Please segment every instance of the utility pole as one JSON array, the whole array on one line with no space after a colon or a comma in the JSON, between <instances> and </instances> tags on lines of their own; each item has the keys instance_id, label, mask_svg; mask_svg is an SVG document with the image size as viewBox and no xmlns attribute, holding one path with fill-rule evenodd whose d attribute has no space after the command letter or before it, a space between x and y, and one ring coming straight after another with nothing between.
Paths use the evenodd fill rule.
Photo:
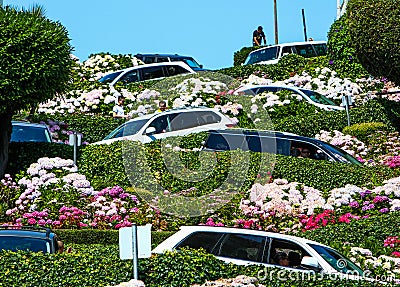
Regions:
<instances>
[{"instance_id":1,"label":"utility pole","mask_svg":"<svg viewBox=\"0 0 400 287\"><path fill-rule=\"evenodd\" d=\"M274 22L275 38L275 44L278 44L279 43L278 38L278 28L277 11L277 0L274 0Z\"/></svg>"},{"instance_id":2,"label":"utility pole","mask_svg":"<svg viewBox=\"0 0 400 287\"><path fill-rule=\"evenodd\" d=\"M305 13L303 8L302 10L302 15L303 23L304 33L305 41L308 41L307 34L306 26Z\"/></svg>"},{"instance_id":3,"label":"utility pole","mask_svg":"<svg viewBox=\"0 0 400 287\"><path fill-rule=\"evenodd\" d=\"M337 0L337 18L335 19L339 19L346 11L346 7L347 7L348 0L343 0L343 2L342 4L342 0Z\"/></svg>"}]
</instances>

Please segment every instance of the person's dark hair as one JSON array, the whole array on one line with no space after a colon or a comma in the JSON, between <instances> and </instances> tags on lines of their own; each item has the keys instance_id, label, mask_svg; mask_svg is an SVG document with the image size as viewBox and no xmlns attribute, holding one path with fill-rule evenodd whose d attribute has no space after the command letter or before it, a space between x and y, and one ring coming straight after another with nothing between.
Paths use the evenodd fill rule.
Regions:
<instances>
[{"instance_id":1,"label":"person's dark hair","mask_svg":"<svg viewBox=\"0 0 400 287\"><path fill-rule=\"evenodd\" d=\"M279 252L275 254L274 259L276 263L280 263L278 262L283 259L288 259L288 257L286 253L284 252Z\"/></svg>"},{"instance_id":2,"label":"person's dark hair","mask_svg":"<svg viewBox=\"0 0 400 287\"><path fill-rule=\"evenodd\" d=\"M262 26L258 26L258 30L263 30L263 27Z\"/></svg>"}]
</instances>

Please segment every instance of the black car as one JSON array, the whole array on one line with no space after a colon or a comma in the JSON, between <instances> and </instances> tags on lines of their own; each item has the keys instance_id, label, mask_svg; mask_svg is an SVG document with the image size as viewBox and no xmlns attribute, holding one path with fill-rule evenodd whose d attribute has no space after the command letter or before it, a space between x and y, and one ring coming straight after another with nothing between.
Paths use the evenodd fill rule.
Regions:
<instances>
[{"instance_id":1,"label":"black car","mask_svg":"<svg viewBox=\"0 0 400 287\"><path fill-rule=\"evenodd\" d=\"M196 60L193 57L180 55L176 54L136 54L135 57L139 59L145 63L146 64L162 62L173 62L180 61L184 62L195 71L203 71L203 65L198 64Z\"/></svg>"},{"instance_id":2,"label":"black car","mask_svg":"<svg viewBox=\"0 0 400 287\"><path fill-rule=\"evenodd\" d=\"M312 138L305 137L289 133L270 131L264 131L237 129L229 129L225 130L215 130L210 132L204 146L204 150L209 151L225 151L238 149L243 151L264 152L289 156L301 157L305 157L317 160L326 160L351 164L362 165L358 160L343 150L328 143Z\"/></svg>"},{"instance_id":3,"label":"black car","mask_svg":"<svg viewBox=\"0 0 400 287\"><path fill-rule=\"evenodd\" d=\"M0 250L5 250L16 251L20 250L36 252L51 253L55 253L59 251L62 251L63 245L62 241L60 241L56 234L48 228L29 226L0 226Z\"/></svg>"}]
</instances>

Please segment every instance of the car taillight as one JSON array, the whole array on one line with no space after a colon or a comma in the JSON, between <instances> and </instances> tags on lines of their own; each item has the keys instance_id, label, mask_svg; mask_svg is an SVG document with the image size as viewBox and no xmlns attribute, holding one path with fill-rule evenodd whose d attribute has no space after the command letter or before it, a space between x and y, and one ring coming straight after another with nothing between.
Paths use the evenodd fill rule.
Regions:
<instances>
[{"instance_id":1,"label":"car taillight","mask_svg":"<svg viewBox=\"0 0 400 287\"><path fill-rule=\"evenodd\" d=\"M231 124L226 124L224 125L228 128L233 128L237 125L233 123L229 123Z\"/></svg>"}]
</instances>

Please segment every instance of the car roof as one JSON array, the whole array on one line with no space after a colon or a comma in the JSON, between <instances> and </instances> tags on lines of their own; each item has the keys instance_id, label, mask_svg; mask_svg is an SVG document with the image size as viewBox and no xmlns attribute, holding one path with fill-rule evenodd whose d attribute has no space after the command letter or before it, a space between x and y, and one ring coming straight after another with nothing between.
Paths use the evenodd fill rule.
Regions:
<instances>
[{"instance_id":1,"label":"car roof","mask_svg":"<svg viewBox=\"0 0 400 287\"><path fill-rule=\"evenodd\" d=\"M242 91L244 91L256 88L262 88L266 87L277 88L282 88L296 90L308 90L300 87L287 85L277 84L251 84L249 85L244 85L236 89L235 92Z\"/></svg>"},{"instance_id":2,"label":"car roof","mask_svg":"<svg viewBox=\"0 0 400 287\"><path fill-rule=\"evenodd\" d=\"M209 111L218 112L218 110L214 108L204 107L183 107L181 108L175 108L166 110L161 112L157 112L149 114L143 115L144 116L139 116L128 121L127 122L137 121L138 120L149 119L161 114L168 114L178 112L176 111L183 112L202 111Z\"/></svg>"},{"instance_id":3,"label":"car roof","mask_svg":"<svg viewBox=\"0 0 400 287\"><path fill-rule=\"evenodd\" d=\"M247 234L254 235L267 236L275 238L292 240L295 241L300 241L305 243L316 244L322 246L329 247L325 245L315 241L300 237L284 234L259 230L247 229L243 228L231 227L219 227L213 226L199 225L197 226L181 226L180 228L183 232L190 233L202 231L218 232L233 233Z\"/></svg>"},{"instance_id":4,"label":"car roof","mask_svg":"<svg viewBox=\"0 0 400 287\"><path fill-rule=\"evenodd\" d=\"M49 228L44 228L25 226L0 226L0 237L3 236L27 237L45 239L50 239L52 232Z\"/></svg>"},{"instance_id":5,"label":"car roof","mask_svg":"<svg viewBox=\"0 0 400 287\"><path fill-rule=\"evenodd\" d=\"M47 129L47 126L44 124L37 123L33 123L21 121L12 121L12 125L15 126L28 126L42 128Z\"/></svg>"},{"instance_id":6,"label":"car roof","mask_svg":"<svg viewBox=\"0 0 400 287\"><path fill-rule=\"evenodd\" d=\"M271 45L263 47L260 48L251 52L251 53L265 49L273 47L293 46L296 45L314 44L325 44L328 42L324 41L309 41L305 42L295 42L283 43Z\"/></svg>"},{"instance_id":7,"label":"car roof","mask_svg":"<svg viewBox=\"0 0 400 287\"><path fill-rule=\"evenodd\" d=\"M229 134L238 135L244 134L245 135L252 135L269 136L278 137L282 136L290 138L303 139L309 141L313 141L320 142L320 141L314 138L310 138L291 133L287 132L276 131L270 130L259 130L253 129L233 128L229 128L231 129L217 130L211 130L210 133L212 132Z\"/></svg>"},{"instance_id":8,"label":"car roof","mask_svg":"<svg viewBox=\"0 0 400 287\"><path fill-rule=\"evenodd\" d=\"M184 62L182 61L175 61L173 62L160 62L148 64L139 65L130 67L124 69L113 71L111 71L105 74L106 75L107 75L119 72L123 72L141 68L151 67L158 66L163 66L178 65L176 64L184 66L190 70L194 70Z\"/></svg>"},{"instance_id":9,"label":"car roof","mask_svg":"<svg viewBox=\"0 0 400 287\"><path fill-rule=\"evenodd\" d=\"M163 54L153 53L155 54L150 53L142 54L143 53L139 53L134 56L155 56L176 58L194 58L190 56L181 55L177 54Z\"/></svg>"}]
</instances>

